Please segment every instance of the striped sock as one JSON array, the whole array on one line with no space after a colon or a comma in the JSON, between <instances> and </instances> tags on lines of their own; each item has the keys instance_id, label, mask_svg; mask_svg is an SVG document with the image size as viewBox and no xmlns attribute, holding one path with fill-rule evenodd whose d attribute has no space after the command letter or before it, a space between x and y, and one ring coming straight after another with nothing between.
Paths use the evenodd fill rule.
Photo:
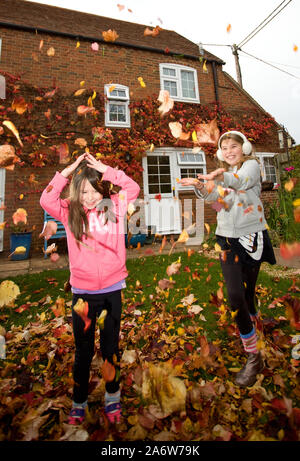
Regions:
<instances>
[{"instance_id":1,"label":"striped sock","mask_svg":"<svg viewBox=\"0 0 300 461\"><path fill-rule=\"evenodd\" d=\"M240 335L243 345L245 352L250 353L258 353L257 344L257 337L255 328L253 326L253 328L250 333L249 333L245 335L240 334Z\"/></svg>"}]
</instances>

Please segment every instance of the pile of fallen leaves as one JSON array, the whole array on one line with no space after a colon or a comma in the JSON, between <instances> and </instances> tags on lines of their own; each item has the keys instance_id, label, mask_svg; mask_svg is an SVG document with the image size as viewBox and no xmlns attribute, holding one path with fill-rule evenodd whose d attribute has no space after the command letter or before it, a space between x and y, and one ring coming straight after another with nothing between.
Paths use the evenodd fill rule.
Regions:
<instances>
[{"instance_id":1,"label":"pile of fallen leaves","mask_svg":"<svg viewBox=\"0 0 300 461\"><path fill-rule=\"evenodd\" d=\"M300 440L299 335L300 306L295 283L293 292L272 301L269 306L270 317L261 317L259 324L259 346L267 365L253 386L245 389L234 385L235 374L244 364L246 359L237 330L223 295L223 283L219 283L218 290L212 294L209 308L213 310L220 334L216 340L208 341L205 327L205 310L197 301L193 293L188 293L173 310L168 309L168 301L172 278L180 269L178 261L167 268L168 279L157 281L148 311L132 297L123 299L122 327L120 336L122 397L122 422L113 426L109 423L103 411L105 384L102 359L99 347L99 332L96 333L95 352L91 368L88 411L86 421L79 428L66 424L72 402L74 346L70 302L60 295L54 303L48 295L37 303L43 308L33 321L24 326L13 326L6 332L3 327L0 332L6 341L6 358L0 361L0 440L52 440L129 441L144 440L167 441L296 441ZM1 304L14 308L19 289L11 282L5 281L0 286ZM258 299L268 297L267 289L259 286L257 291ZM285 315L273 315L279 307L285 307ZM143 293L143 287L137 282L134 289ZM285 327L289 327L292 334L285 333Z\"/></svg>"}]
</instances>

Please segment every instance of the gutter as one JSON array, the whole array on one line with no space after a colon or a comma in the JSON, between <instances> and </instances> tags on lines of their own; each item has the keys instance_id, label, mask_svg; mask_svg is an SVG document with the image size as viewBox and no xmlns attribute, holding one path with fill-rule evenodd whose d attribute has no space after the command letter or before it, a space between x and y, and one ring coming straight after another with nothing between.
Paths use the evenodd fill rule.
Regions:
<instances>
[{"instance_id":1,"label":"gutter","mask_svg":"<svg viewBox=\"0 0 300 461\"><path fill-rule=\"evenodd\" d=\"M78 40L83 40L95 42L99 42L104 44L108 43L135 49L139 50L148 51L165 55L169 54L175 57L178 56L183 58L187 58L197 60L200 58L194 55L184 54L177 53L170 50L167 54L164 49L160 49L147 46L143 45L132 44L125 42L106 42L104 39L97 37L86 36L64 32L60 32L37 27L22 25L0 21L0 26L4 27L9 28L31 32L39 33L43 33L51 35L56 35L68 38L72 38ZM221 65L226 64L222 61L218 61L214 59L206 57L208 58L204 58L209 62Z\"/></svg>"}]
</instances>

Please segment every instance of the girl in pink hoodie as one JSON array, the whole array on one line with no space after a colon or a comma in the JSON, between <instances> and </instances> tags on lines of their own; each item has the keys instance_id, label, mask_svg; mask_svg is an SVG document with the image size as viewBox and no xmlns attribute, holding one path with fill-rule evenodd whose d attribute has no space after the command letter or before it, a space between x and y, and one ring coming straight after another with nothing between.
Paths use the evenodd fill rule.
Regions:
<instances>
[{"instance_id":1,"label":"girl in pink hoodie","mask_svg":"<svg viewBox=\"0 0 300 461\"><path fill-rule=\"evenodd\" d=\"M94 352L94 339L96 320L103 310L107 311L103 327L100 334L100 346L103 359L114 365L116 370L115 379L106 383L105 402L105 412L111 422L120 420L121 413L118 363L120 359L118 346L119 340L121 309L121 291L125 286L125 279L128 274L126 268L126 252L124 234L124 226L128 204L137 198L140 190L139 186L122 171L110 167L97 160L89 153L83 153L76 161L59 173L58 171L41 195L40 204L52 217L62 222L66 230L70 271L70 283L73 295L72 308L72 315L75 346L73 405L68 419L69 424L81 424L84 419L87 402L90 367ZM88 304L88 314L85 320L75 312L74 307L80 298ZM72 175L69 199L61 199L60 195L69 182L69 175ZM111 184L122 187L118 194L111 194Z\"/></svg>"}]
</instances>

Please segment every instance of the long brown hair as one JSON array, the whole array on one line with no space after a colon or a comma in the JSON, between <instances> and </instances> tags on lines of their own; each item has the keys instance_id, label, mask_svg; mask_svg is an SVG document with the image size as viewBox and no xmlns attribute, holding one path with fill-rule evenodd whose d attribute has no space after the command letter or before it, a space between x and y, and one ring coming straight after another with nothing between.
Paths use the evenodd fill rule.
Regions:
<instances>
[{"instance_id":1,"label":"long brown hair","mask_svg":"<svg viewBox=\"0 0 300 461\"><path fill-rule=\"evenodd\" d=\"M221 148L221 146L223 141L227 139L231 139L234 140L240 144L243 145L244 141L242 137L234 133L230 133L223 135L220 145ZM255 159L259 164L259 161L253 152L253 145L252 148L252 153L249 155L244 155L243 153L243 156L241 160L237 165L238 169L240 169L243 163L248 160ZM230 167L225 161L220 161L219 159L219 162L221 166L221 168L224 168L227 172Z\"/></svg>"},{"instance_id":2,"label":"long brown hair","mask_svg":"<svg viewBox=\"0 0 300 461\"><path fill-rule=\"evenodd\" d=\"M73 174L70 186L69 207L69 213L68 224L77 241L82 241L83 235L88 236L89 231L88 224L88 219L80 200L80 192L83 181L88 180L94 189L102 195L104 199L110 199L111 185L109 181L102 180L102 174L93 168L89 167L86 161L84 159L76 169ZM112 214L110 211L108 218L112 218ZM107 212L106 217L107 219Z\"/></svg>"}]
</instances>

